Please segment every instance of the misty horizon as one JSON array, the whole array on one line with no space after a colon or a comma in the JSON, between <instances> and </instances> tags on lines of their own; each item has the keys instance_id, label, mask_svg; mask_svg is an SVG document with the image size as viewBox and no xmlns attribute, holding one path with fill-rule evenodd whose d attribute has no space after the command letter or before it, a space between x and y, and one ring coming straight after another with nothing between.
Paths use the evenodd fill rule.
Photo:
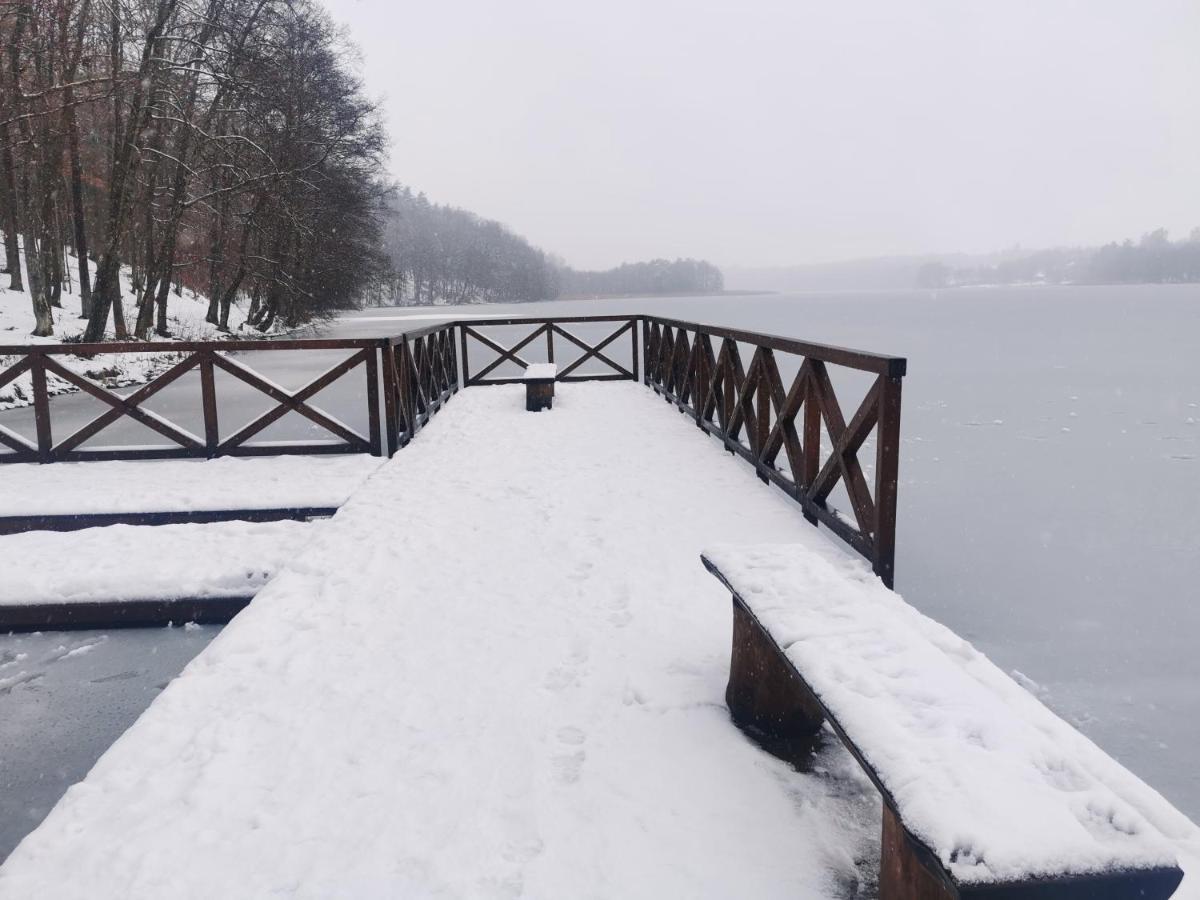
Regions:
<instances>
[{"instance_id":1,"label":"misty horizon","mask_svg":"<svg viewBox=\"0 0 1200 900\"><path fill-rule=\"evenodd\" d=\"M854 7L758 2L733 8L667 3L564 7L539 1L494 8L478 2L398 8L383 0L325 0L330 12L360 49L366 93L381 100L392 142L390 172L429 197L501 222L578 269L603 269L634 259L696 257L731 267L772 267L889 256L1102 244L1166 227L1178 238L1193 229L1200 176L1200 117L1192 88L1200 81L1200 7L1184 1L971 5L942 2L903 8L879 3Z\"/></svg>"}]
</instances>

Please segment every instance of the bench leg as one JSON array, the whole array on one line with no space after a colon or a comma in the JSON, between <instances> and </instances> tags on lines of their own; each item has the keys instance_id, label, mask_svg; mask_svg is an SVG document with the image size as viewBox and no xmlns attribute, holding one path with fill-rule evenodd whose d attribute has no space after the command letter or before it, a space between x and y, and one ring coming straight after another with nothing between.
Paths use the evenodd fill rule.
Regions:
<instances>
[{"instance_id":1,"label":"bench leg","mask_svg":"<svg viewBox=\"0 0 1200 900\"><path fill-rule=\"evenodd\" d=\"M554 395L554 383L552 379L544 382L538 381L526 382L526 411L538 411L552 408Z\"/></svg>"},{"instance_id":2,"label":"bench leg","mask_svg":"<svg viewBox=\"0 0 1200 900\"><path fill-rule=\"evenodd\" d=\"M879 886L879 900L957 900L959 893L948 885L940 870L934 871L922 861L922 857L928 853L911 839L886 801L883 805L883 818Z\"/></svg>"},{"instance_id":3,"label":"bench leg","mask_svg":"<svg viewBox=\"0 0 1200 900\"><path fill-rule=\"evenodd\" d=\"M807 686L794 670L781 651L746 607L734 596L733 603L733 635L730 676L726 694L727 705L736 724L760 741L773 742L810 738L820 732L824 719L823 713Z\"/></svg>"}]
</instances>

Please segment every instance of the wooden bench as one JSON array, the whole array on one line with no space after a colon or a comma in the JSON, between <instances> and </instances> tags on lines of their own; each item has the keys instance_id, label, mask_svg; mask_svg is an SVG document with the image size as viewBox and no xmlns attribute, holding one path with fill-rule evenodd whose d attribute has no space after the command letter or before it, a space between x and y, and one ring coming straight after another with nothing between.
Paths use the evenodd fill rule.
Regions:
<instances>
[{"instance_id":1,"label":"wooden bench","mask_svg":"<svg viewBox=\"0 0 1200 900\"><path fill-rule=\"evenodd\" d=\"M554 395L554 386L557 375L557 365L552 363L536 363L526 367L523 377L526 388L526 411L538 411L552 408Z\"/></svg>"},{"instance_id":2,"label":"wooden bench","mask_svg":"<svg viewBox=\"0 0 1200 900\"><path fill-rule=\"evenodd\" d=\"M1170 836L1186 833L1187 820L1157 794L1057 716L965 641L923 615L888 590L857 561L802 546L718 547L703 553L703 564L732 592L734 617L731 667L726 699L735 723L763 745L817 736L828 724L883 795L880 897L886 900L973 898L996 900L1067 898L1166 898L1173 894L1183 877Z\"/></svg>"}]
</instances>

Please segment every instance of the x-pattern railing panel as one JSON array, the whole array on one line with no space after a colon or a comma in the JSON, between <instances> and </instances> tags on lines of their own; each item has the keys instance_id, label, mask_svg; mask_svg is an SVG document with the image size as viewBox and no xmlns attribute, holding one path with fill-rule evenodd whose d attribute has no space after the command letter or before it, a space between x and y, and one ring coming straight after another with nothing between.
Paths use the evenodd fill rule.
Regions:
<instances>
[{"instance_id":1,"label":"x-pattern railing panel","mask_svg":"<svg viewBox=\"0 0 1200 900\"><path fill-rule=\"evenodd\" d=\"M637 341L638 317L616 316L582 316L547 319L528 318L480 320L460 323L464 381L467 386L516 383L522 380L520 375L493 375L507 362L523 369L535 362L555 362L556 345L561 349L563 341L580 354L560 368L556 380L567 382L582 381L637 380L640 356ZM614 330L592 343L571 328L577 325L607 324L614 326ZM499 328L510 329L528 326L529 330L508 347L486 330ZM480 346L493 352L496 356L476 372L471 371L471 349ZM611 348L626 334L629 340L630 365L626 366L615 358ZM603 367L599 373L590 374L580 371L590 361ZM545 339L544 350L537 342Z\"/></svg>"},{"instance_id":2,"label":"x-pattern railing panel","mask_svg":"<svg viewBox=\"0 0 1200 900\"><path fill-rule=\"evenodd\" d=\"M644 319L645 381L668 400L694 415L698 426L724 441L726 448L750 461L761 479L779 485L800 503L808 519L825 524L870 560L889 586L893 580L900 385L905 366L903 360L761 335L650 317ZM874 373L875 377L847 423L828 366L839 365ZM873 433L876 439L875 484L870 483L859 454ZM776 355L780 352L792 354L799 362L794 378L786 385ZM848 499L853 521L844 518L828 501L840 484ZM822 449L822 429L828 437L828 451ZM743 362L743 346L750 352L748 365Z\"/></svg>"},{"instance_id":3,"label":"x-pattern railing panel","mask_svg":"<svg viewBox=\"0 0 1200 900\"><path fill-rule=\"evenodd\" d=\"M0 346L0 356L17 358L0 372L0 388L28 373L32 385L36 441L0 425L0 462L297 453L366 452L392 454L409 442L460 387L522 381L498 374L502 366L555 360L556 340L562 359L559 381L643 380L671 402L692 413L698 426L721 439L728 450L748 460L762 479L780 486L798 501L807 519L825 524L870 560L888 585L893 580L901 384L906 365L903 359L727 328L718 328L653 316L575 316L452 321L382 339L324 339L293 341L182 342L166 346L131 343L78 345ZM180 359L136 391L123 396L97 385L53 357L148 352L180 353ZM353 351L350 355L294 391L285 389L228 354L232 352L300 349ZM314 396L360 366L365 370L368 432L365 436L312 403ZM205 433L201 438L145 407L147 400L197 369ZM47 381L49 374L103 402L108 408L55 444ZM273 400L274 405L222 439L218 425L217 370ZM171 441L167 447L86 449L86 442L123 418L138 422ZM332 434L336 441L252 443L252 438L293 412ZM829 367L857 370L875 376L847 421ZM480 370L471 373L471 347L495 354ZM527 328L510 347L500 341L493 329ZM630 337L628 367L614 350L626 333ZM852 518L843 517L830 503L844 492ZM874 472L861 459L873 437Z\"/></svg>"},{"instance_id":4,"label":"x-pattern railing panel","mask_svg":"<svg viewBox=\"0 0 1200 900\"><path fill-rule=\"evenodd\" d=\"M350 339L293 341L182 342L166 345L124 344L60 345L29 347L0 347L5 357L19 355L15 363L0 371L0 388L26 373L31 373L36 441L32 442L16 432L0 426L0 445L14 452L0 454L0 462L191 457L288 453L382 452L378 407L378 340ZM181 357L136 390L123 396L68 367L61 357L132 353L170 353ZM351 355L293 392L275 383L242 362L225 354L230 351L291 351L352 349ZM332 383L360 366L366 369L369 435L365 436L313 403L313 398ZM218 424L218 398L214 372L218 370L275 401L275 405L221 440ZM198 369L204 436L195 434L145 405L162 391ZM47 382L48 375L109 407L55 442L55 422ZM284 416L294 412L330 433L337 440L251 443L251 439ZM137 422L170 442L164 445L96 447L87 446L97 435L123 421Z\"/></svg>"}]
</instances>

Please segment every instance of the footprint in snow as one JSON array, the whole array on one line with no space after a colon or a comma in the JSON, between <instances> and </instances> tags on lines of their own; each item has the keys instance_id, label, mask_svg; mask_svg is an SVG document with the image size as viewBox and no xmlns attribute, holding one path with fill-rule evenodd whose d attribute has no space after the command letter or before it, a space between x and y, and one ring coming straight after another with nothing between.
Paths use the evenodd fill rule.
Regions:
<instances>
[{"instance_id":1,"label":"footprint in snow","mask_svg":"<svg viewBox=\"0 0 1200 900\"><path fill-rule=\"evenodd\" d=\"M584 762L586 758L586 752L581 749L571 753L555 756L552 760L555 778L561 785L569 785L577 783L580 779Z\"/></svg>"}]
</instances>

